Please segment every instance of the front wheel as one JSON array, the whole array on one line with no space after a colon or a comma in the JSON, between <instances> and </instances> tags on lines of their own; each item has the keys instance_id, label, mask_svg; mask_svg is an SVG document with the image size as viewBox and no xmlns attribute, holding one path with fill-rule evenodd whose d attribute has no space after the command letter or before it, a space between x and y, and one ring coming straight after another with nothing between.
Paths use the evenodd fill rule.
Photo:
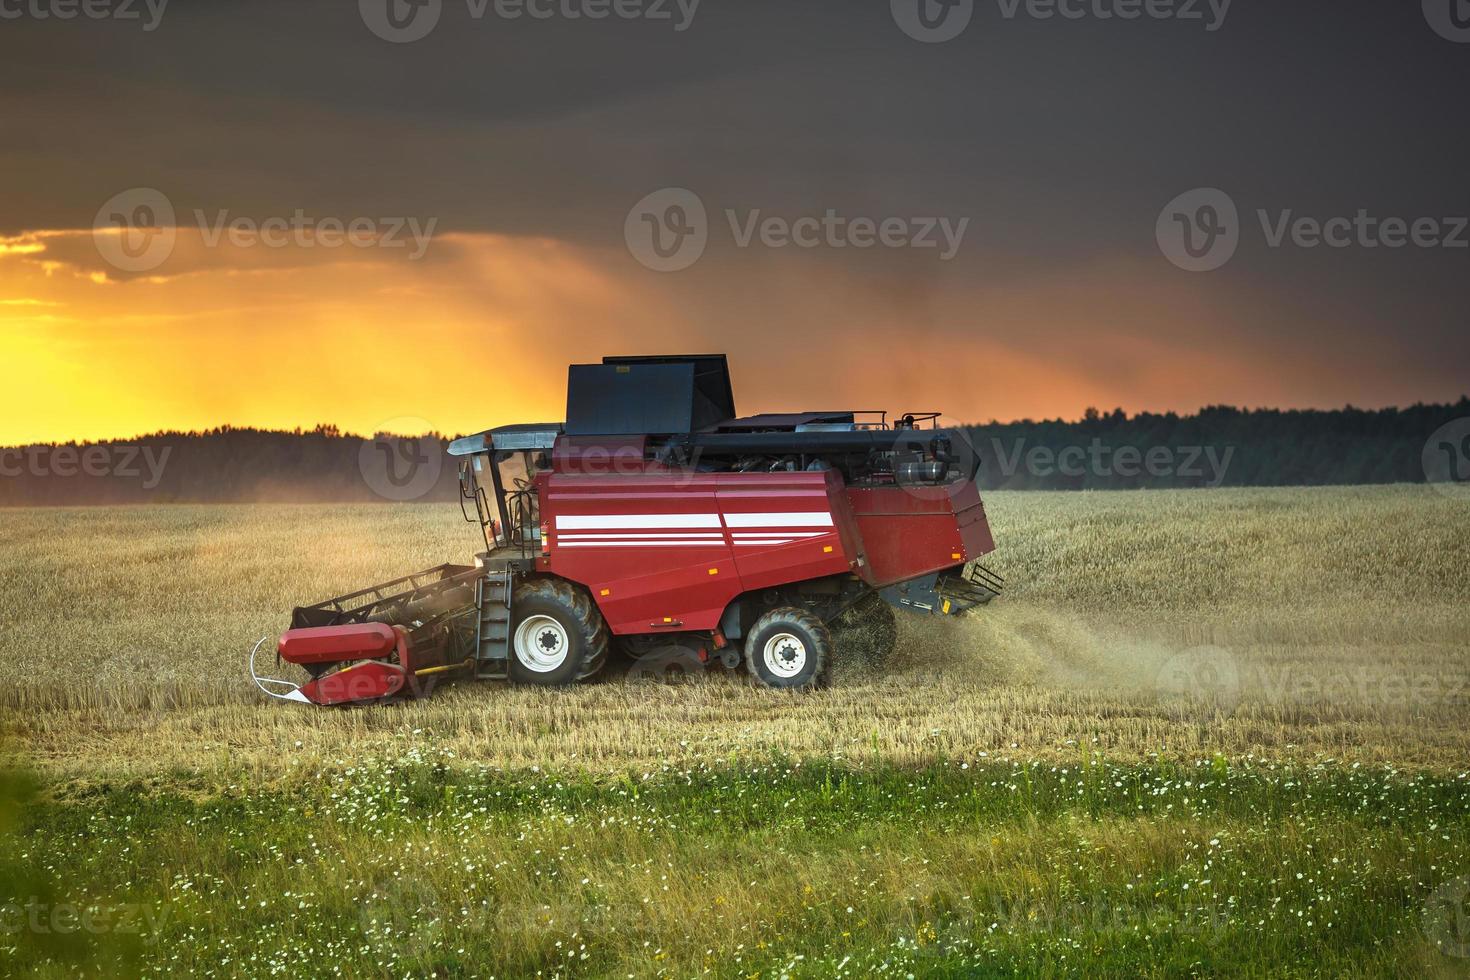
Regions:
<instances>
[{"instance_id":1,"label":"front wheel","mask_svg":"<svg viewBox=\"0 0 1470 980\"><path fill-rule=\"evenodd\" d=\"M517 587L514 597L508 676L515 683L549 686L567 685L596 674L607 660L608 632L595 606L570 583L554 579L531 579Z\"/></svg>"},{"instance_id":2,"label":"front wheel","mask_svg":"<svg viewBox=\"0 0 1470 980\"><path fill-rule=\"evenodd\" d=\"M826 626L814 613L794 607L782 607L767 612L758 619L748 634L745 645L745 658L748 670L763 685L777 689L810 690L827 683L832 657L832 638Z\"/></svg>"}]
</instances>

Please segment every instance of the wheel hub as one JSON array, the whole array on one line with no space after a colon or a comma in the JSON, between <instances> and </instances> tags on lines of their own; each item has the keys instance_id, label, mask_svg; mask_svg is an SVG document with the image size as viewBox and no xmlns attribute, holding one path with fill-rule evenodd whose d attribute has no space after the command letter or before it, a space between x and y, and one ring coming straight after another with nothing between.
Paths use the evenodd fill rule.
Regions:
<instances>
[{"instance_id":1,"label":"wheel hub","mask_svg":"<svg viewBox=\"0 0 1470 980\"><path fill-rule=\"evenodd\" d=\"M526 618L515 630L513 646L515 654L520 663L529 670L541 673L548 673L564 665L570 649L569 635L561 623L549 616L534 615Z\"/></svg>"},{"instance_id":2,"label":"wheel hub","mask_svg":"<svg viewBox=\"0 0 1470 980\"><path fill-rule=\"evenodd\" d=\"M783 632L772 636L765 644L762 651L764 664L772 674L782 678L795 677L804 670L807 660L807 648L801 638L793 634Z\"/></svg>"}]
</instances>

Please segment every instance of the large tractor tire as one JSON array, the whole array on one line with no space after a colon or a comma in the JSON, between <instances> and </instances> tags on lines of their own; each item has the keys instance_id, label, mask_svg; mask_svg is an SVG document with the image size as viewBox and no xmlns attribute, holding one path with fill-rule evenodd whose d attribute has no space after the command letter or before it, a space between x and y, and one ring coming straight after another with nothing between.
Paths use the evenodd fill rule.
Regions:
<instances>
[{"instance_id":1,"label":"large tractor tire","mask_svg":"<svg viewBox=\"0 0 1470 980\"><path fill-rule=\"evenodd\" d=\"M844 663L853 663L872 668L882 668L890 663L897 645L898 627L895 610L876 592L872 592L855 603L832 622L832 633L837 657Z\"/></svg>"},{"instance_id":2,"label":"large tractor tire","mask_svg":"<svg viewBox=\"0 0 1470 980\"><path fill-rule=\"evenodd\" d=\"M584 591L562 579L542 578L524 581L517 586L514 594L508 667L508 677L513 683L547 686L567 685L594 677L606 663L609 646L609 632L601 615Z\"/></svg>"},{"instance_id":3,"label":"large tractor tire","mask_svg":"<svg viewBox=\"0 0 1470 980\"><path fill-rule=\"evenodd\" d=\"M825 624L814 613L795 607L781 607L763 614L748 633L745 644L745 659L748 671L762 684L771 688L794 690L811 690L826 684L829 680L832 658L832 638Z\"/></svg>"}]
</instances>

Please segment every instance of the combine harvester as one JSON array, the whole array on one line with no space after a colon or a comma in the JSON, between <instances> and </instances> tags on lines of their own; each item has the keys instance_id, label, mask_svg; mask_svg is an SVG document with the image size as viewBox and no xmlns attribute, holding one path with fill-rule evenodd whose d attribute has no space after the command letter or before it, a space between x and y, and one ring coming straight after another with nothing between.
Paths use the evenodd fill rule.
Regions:
<instances>
[{"instance_id":1,"label":"combine harvester","mask_svg":"<svg viewBox=\"0 0 1470 980\"><path fill-rule=\"evenodd\" d=\"M885 413L844 411L736 416L725 356L606 357L602 364L571 366L565 423L507 425L453 441L448 452L460 459L461 509L482 531L486 549L469 565L447 564L296 610L276 652L311 675L305 684L259 676L250 657L255 683L273 697L325 705L356 704L422 695L445 675L559 686L592 678L603 669L614 646L638 662L744 665L768 687L807 690L825 683L836 655L829 624L857 622L882 657L896 639L892 607L928 614L959 614L998 595L1002 582L975 561L995 548L975 482L978 460L961 434L937 427L937 413L906 414L890 424Z\"/></svg>"}]
</instances>

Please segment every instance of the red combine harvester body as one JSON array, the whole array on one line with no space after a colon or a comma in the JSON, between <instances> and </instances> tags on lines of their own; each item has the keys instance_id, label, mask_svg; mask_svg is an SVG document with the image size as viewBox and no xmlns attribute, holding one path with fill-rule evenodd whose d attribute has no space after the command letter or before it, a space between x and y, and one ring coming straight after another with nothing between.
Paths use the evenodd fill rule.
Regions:
<instances>
[{"instance_id":1,"label":"red combine harvester body","mask_svg":"<svg viewBox=\"0 0 1470 980\"><path fill-rule=\"evenodd\" d=\"M876 589L953 567L994 550L989 528L973 482L954 497L939 494L925 501L903 488L847 488L837 472L678 475L658 472L598 476L552 471L541 479L542 548L535 567L587 587L614 636L665 630L711 632L742 593L850 573Z\"/></svg>"},{"instance_id":2,"label":"red combine harvester body","mask_svg":"<svg viewBox=\"0 0 1470 980\"><path fill-rule=\"evenodd\" d=\"M723 355L672 357L620 358L570 368L566 422L506 426L454 441L450 453L461 458L462 511L481 528L485 546L473 565L444 565L295 611L276 653L312 675L305 685L257 676L257 684L272 696L320 704L364 703L426 693L440 674L554 685L589 679L600 671L614 648L633 660L636 673L745 665L759 682L776 688L810 689L822 684L842 651L831 632L862 637L872 659L882 660L897 637L892 608L932 614L959 614L998 595L1002 582L976 561L995 547L974 479L979 462L960 433L936 427L934 413L889 421L884 413L846 411L736 417Z\"/></svg>"}]
</instances>

